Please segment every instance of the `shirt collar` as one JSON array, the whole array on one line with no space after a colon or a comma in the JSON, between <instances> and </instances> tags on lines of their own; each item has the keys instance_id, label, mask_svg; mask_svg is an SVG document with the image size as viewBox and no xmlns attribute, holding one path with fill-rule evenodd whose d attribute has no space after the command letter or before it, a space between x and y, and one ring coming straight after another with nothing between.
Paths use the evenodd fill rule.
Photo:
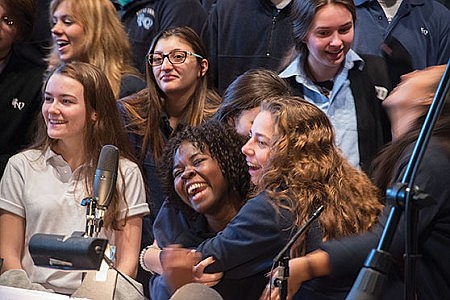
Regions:
<instances>
[{"instance_id":1,"label":"shirt collar","mask_svg":"<svg viewBox=\"0 0 450 300\"><path fill-rule=\"evenodd\" d=\"M46 163L56 166L61 166L68 165L68 164L62 156L63 155L58 154L55 152L49 147L44 151L44 158ZM83 166L88 165L94 166L93 165L92 161L90 164L86 163L82 164L81 166L76 169L78 169Z\"/></svg>"},{"instance_id":2,"label":"shirt collar","mask_svg":"<svg viewBox=\"0 0 450 300\"><path fill-rule=\"evenodd\" d=\"M45 150L44 155L45 161L48 162L51 160L58 159L59 156L62 160L62 156L56 153L49 147Z\"/></svg>"},{"instance_id":3,"label":"shirt collar","mask_svg":"<svg viewBox=\"0 0 450 300\"><path fill-rule=\"evenodd\" d=\"M362 58L354 51L351 49L350 49L346 56L344 67L349 70L356 66L360 71L364 68L364 62Z\"/></svg>"},{"instance_id":4,"label":"shirt collar","mask_svg":"<svg viewBox=\"0 0 450 300\"><path fill-rule=\"evenodd\" d=\"M305 76L306 76L302 66L298 65L300 64L299 55L288 65L288 67L281 72L279 76L282 78L288 78L294 76L298 76L303 78L306 80ZM360 70L362 70L364 66L364 62L362 58L354 51L350 49L346 56L344 66L347 69L351 69L355 66Z\"/></svg>"}]
</instances>

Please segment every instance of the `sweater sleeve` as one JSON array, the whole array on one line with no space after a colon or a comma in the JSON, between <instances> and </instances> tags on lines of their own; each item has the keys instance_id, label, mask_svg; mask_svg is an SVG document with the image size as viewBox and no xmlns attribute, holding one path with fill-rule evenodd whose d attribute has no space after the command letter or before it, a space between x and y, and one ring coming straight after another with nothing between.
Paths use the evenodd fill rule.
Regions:
<instances>
[{"instance_id":1,"label":"sweater sleeve","mask_svg":"<svg viewBox=\"0 0 450 300\"><path fill-rule=\"evenodd\" d=\"M235 217L222 232L218 233L215 237L207 240L196 249L201 252L204 258L211 256L215 258L215 263L207 268L205 272L222 272L227 271L226 276L230 278L240 278L250 276L261 271L270 269L273 259L287 242L290 235L292 226L290 214L286 210L280 209L280 211L276 210L270 200L264 194L260 194L246 203Z\"/></svg>"}]
</instances>

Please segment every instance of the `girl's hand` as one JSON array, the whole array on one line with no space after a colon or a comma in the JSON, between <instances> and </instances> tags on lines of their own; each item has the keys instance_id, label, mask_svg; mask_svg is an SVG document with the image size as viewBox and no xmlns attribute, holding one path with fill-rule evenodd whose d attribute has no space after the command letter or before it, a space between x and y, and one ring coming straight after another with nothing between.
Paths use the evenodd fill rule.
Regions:
<instances>
[{"instance_id":1,"label":"girl's hand","mask_svg":"<svg viewBox=\"0 0 450 300\"><path fill-rule=\"evenodd\" d=\"M223 272L213 273L204 273L204 269L209 265L213 263L214 263L214 261L213 257L208 257L197 264L193 269L194 277L194 281L211 287L215 285L220 281L223 276Z\"/></svg>"}]
</instances>

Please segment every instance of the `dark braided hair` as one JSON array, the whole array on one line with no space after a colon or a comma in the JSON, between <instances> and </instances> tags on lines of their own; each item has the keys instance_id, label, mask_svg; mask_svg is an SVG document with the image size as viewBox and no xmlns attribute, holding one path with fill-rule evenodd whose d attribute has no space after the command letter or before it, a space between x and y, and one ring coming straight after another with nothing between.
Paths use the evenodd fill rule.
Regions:
<instances>
[{"instance_id":1,"label":"dark braided hair","mask_svg":"<svg viewBox=\"0 0 450 300\"><path fill-rule=\"evenodd\" d=\"M164 191L170 204L183 210L187 216L192 216L196 213L180 199L174 188L174 178L172 173L175 154L183 142L190 142L202 152L207 151L211 154L212 158L216 159L224 177L227 181L230 189L237 192L241 200L240 207L244 204L247 198L250 188L250 177L245 157L241 152L241 148L245 143L245 138L237 133L233 127L215 120L211 120L198 126L187 126L174 137L170 139L163 153L161 161L160 175Z\"/></svg>"}]
</instances>

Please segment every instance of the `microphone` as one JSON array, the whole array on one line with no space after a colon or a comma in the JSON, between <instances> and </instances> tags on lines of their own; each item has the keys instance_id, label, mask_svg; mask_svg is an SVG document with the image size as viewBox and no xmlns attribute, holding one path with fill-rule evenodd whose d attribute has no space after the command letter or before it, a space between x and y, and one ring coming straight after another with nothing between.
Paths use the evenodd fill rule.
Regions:
<instances>
[{"instance_id":1,"label":"microphone","mask_svg":"<svg viewBox=\"0 0 450 300\"><path fill-rule=\"evenodd\" d=\"M93 196L97 203L96 202L97 207L103 210L107 209L110 203L115 189L118 169L119 157L119 152L118 148L113 145L104 145L101 150L95 175L94 179Z\"/></svg>"},{"instance_id":2,"label":"microphone","mask_svg":"<svg viewBox=\"0 0 450 300\"><path fill-rule=\"evenodd\" d=\"M279 287L280 299L283 300L287 299L287 293L288 289L287 284L287 280L289 276L289 253L290 249L295 242L301 234L303 234L320 215L324 211L324 207L322 204L312 215L307 221L295 234L291 239L273 260L274 264L278 262L279 264L279 268L277 276L273 283L275 286Z\"/></svg>"},{"instance_id":3,"label":"microphone","mask_svg":"<svg viewBox=\"0 0 450 300\"><path fill-rule=\"evenodd\" d=\"M35 265L43 267L52 268L69 271L79 271L98 270L104 255L105 250L107 246L108 240L99 238L85 237L83 232L73 232L71 236L52 234L36 233L31 237L28 245L30 254Z\"/></svg>"},{"instance_id":4,"label":"microphone","mask_svg":"<svg viewBox=\"0 0 450 300\"><path fill-rule=\"evenodd\" d=\"M295 242L299 237L302 234L307 230L312 223L314 221L318 218L323 211L325 206L321 205L312 215L307 221L285 246L273 260L275 263L279 261L282 257L290 248Z\"/></svg>"},{"instance_id":5,"label":"microphone","mask_svg":"<svg viewBox=\"0 0 450 300\"><path fill-rule=\"evenodd\" d=\"M98 235L103 225L104 214L110 203L115 190L118 169L119 157L119 152L118 148L112 145L104 145L101 150L94 178L93 191L93 198L84 198L80 204L87 207L86 214L86 236L91 236Z\"/></svg>"}]
</instances>

